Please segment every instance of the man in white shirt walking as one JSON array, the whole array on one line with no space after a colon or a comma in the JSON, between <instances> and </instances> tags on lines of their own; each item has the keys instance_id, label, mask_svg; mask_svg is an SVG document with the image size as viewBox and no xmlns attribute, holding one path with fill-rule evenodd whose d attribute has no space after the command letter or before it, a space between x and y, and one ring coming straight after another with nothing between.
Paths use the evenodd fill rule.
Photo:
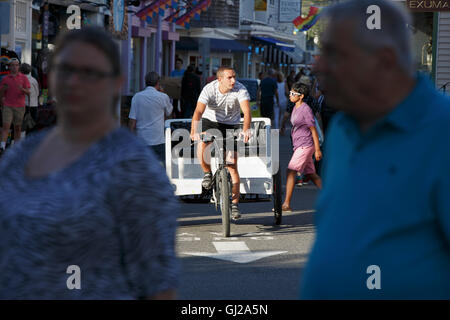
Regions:
<instances>
[{"instance_id":1,"label":"man in white shirt walking","mask_svg":"<svg viewBox=\"0 0 450 320\"><path fill-rule=\"evenodd\" d=\"M31 74L32 69L30 65L26 63L22 63L20 67L20 71L27 77L30 84L30 94L25 97L26 114L28 111L35 122L37 121L37 117L38 101L40 90L38 82ZM24 128L21 129L24 130Z\"/></svg>"},{"instance_id":2,"label":"man in white shirt walking","mask_svg":"<svg viewBox=\"0 0 450 320\"><path fill-rule=\"evenodd\" d=\"M138 136L144 139L147 144L155 153L161 162L165 163L165 150L164 123L165 119L171 116L173 108L168 95L160 91L159 75L155 72L149 72L145 78L146 88L142 91L137 93L132 99L131 108L129 115L129 127L132 132L136 132Z\"/></svg>"},{"instance_id":3,"label":"man in white shirt walking","mask_svg":"<svg viewBox=\"0 0 450 320\"><path fill-rule=\"evenodd\" d=\"M199 133L212 129L219 130L225 139L228 130L233 130L238 129L241 117L240 114L241 109L244 115L243 131L244 143L248 142L250 131L251 118L250 97L248 92L244 85L236 81L236 75L234 69L227 67L220 67L217 72L217 79L211 82L204 87L201 93L192 119L191 132L191 139L195 141L199 139ZM236 150L227 150L226 155L227 167L232 179L232 218L237 220L241 216L238 207L240 192L240 179L237 167L237 154ZM205 160L204 153L206 148L211 142L208 143L200 142L197 155L205 175L202 182L202 186L206 189L211 188L212 180L212 174L208 156ZM198 130L198 124L201 124L201 131Z\"/></svg>"}]
</instances>

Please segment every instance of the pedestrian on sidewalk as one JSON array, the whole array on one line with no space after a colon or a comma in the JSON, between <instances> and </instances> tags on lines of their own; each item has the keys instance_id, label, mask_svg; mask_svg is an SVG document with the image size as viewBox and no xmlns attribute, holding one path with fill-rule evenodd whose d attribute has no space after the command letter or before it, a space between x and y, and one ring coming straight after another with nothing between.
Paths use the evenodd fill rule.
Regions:
<instances>
[{"instance_id":1,"label":"pedestrian on sidewalk","mask_svg":"<svg viewBox=\"0 0 450 320\"><path fill-rule=\"evenodd\" d=\"M145 78L146 88L142 91L137 93L132 99L129 117L129 127L131 131L144 140L146 144L156 155L163 166L165 162L165 141L164 124L165 120L171 117L173 109L169 96L160 90L160 76L155 72L149 72Z\"/></svg>"},{"instance_id":2,"label":"pedestrian on sidewalk","mask_svg":"<svg viewBox=\"0 0 450 320\"><path fill-rule=\"evenodd\" d=\"M289 99L287 103L287 106L281 120L280 131L280 135L284 135L285 134L286 126L288 123L295 105L290 99ZM311 109L314 104L315 104L314 99L311 95L312 89L312 82L309 76L302 76L302 77L298 79L300 80L295 82L296 83L304 84L308 89L309 94L308 95L308 96L303 99L305 103L309 105ZM314 114L314 109L313 112Z\"/></svg>"},{"instance_id":3,"label":"pedestrian on sidewalk","mask_svg":"<svg viewBox=\"0 0 450 320\"><path fill-rule=\"evenodd\" d=\"M2 113L2 126L0 148L0 157L6 149L6 144L12 122L14 129L14 139L15 143L18 143L21 137L21 128L23 119L25 112L25 97L30 94L30 84L26 76L20 72L20 63L18 59L12 58L10 61L9 66L10 74L3 78L0 83L0 101L3 100Z\"/></svg>"},{"instance_id":4,"label":"pedestrian on sidewalk","mask_svg":"<svg viewBox=\"0 0 450 320\"><path fill-rule=\"evenodd\" d=\"M153 153L127 129L119 127L115 114L123 80L120 70L120 54L115 40L102 28L86 27L79 30L72 30L58 39L50 61L49 85L57 102L58 122L55 127L35 133L10 149L0 163L0 299L103 299L174 298L178 280L178 264L175 254L175 234L178 209L171 185Z\"/></svg>"},{"instance_id":5,"label":"pedestrian on sidewalk","mask_svg":"<svg viewBox=\"0 0 450 320\"><path fill-rule=\"evenodd\" d=\"M322 41L322 51L315 67L315 72L329 104L339 111L332 119L328 130L323 171L324 186L317 203L316 224L317 235L301 280L301 297L305 299L450 299L450 149L447 144L450 133L450 99L437 91L427 76L415 73L410 41L411 16L402 5L386 0L353 0L328 8L323 15L329 19ZM381 13L381 28L367 28L371 15L367 13L370 6ZM425 173L418 184L414 179L418 172Z\"/></svg>"},{"instance_id":6,"label":"pedestrian on sidewalk","mask_svg":"<svg viewBox=\"0 0 450 320\"><path fill-rule=\"evenodd\" d=\"M181 90L181 106L182 118L192 118L196 105L199 96L201 92L201 80L199 76L194 73L195 69L194 65L189 65L182 79Z\"/></svg>"},{"instance_id":7,"label":"pedestrian on sidewalk","mask_svg":"<svg viewBox=\"0 0 450 320\"><path fill-rule=\"evenodd\" d=\"M30 94L26 96L26 109L25 114L30 113L32 118L36 123L37 119L37 113L39 102L38 102L40 91L38 82L31 74L32 69L30 65L26 63L23 63L20 68L20 70L27 78L30 84ZM27 133L31 132L27 129Z\"/></svg>"},{"instance_id":8,"label":"pedestrian on sidewalk","mask_svg":"<svg viewBox=\"0 0 450 320\"><path fill-rule=\"evenodd\" d=\"M296 180L297 173L299 172L305 176L305 180L311 180L318 188L322 188L322 183L321 179L316 173L313 160L313 154L318 162L322 157L320 147L318 134L316 130L314 116L310 107L303 101L309 94L309 90L305 84L295 83L292 87L290 93L290 101L295 104L291 116L292 130L291 135L294 152L288 165L286 176L286 196L282 206L282 210L288 212L292 211L290 204Z\"/></svg>"},{"instance_id":9,"label":"pedestrian on sidewalk","mask_svg":"<svg viewBox=\"0 0 450 320\"><path fill-rule=\"evenodd\" d=\"M171 71L170 76L170 77L175 78L182 78L185 72L185 70L183 67L183 60L176 55L175 60L175 68ZM173 99L173 104L174 114L176 118L181 118L182 116L181 107L181 103L180 99Z\"/></svg>"},{"instance_id":10,"label":"pedestrian on sidewalk","mask_svg":"<svg viewBox=\"0 0 450 320\"><path fill-rule=\"evenodd\" d=\"M280 129L283 116L287 108L288 97L289 95L289 91L284 80L283 73L281 72L277 72L277 90L279 99L279 103L275 109L276 110L274 118L274 123L273 127L277 129Z\"/></svg>"},{"instance_id":11,"label":"pedestrian on sidewalk","mask_svg":"<svg viewBox=\"0 0 450 320\"><path fill-rule=\"evenodd\" d=\"M267 76L261 82L260 86L261 104L260 108L261 112L261 117L265 117L270 118L273 126L274 116L274 101L278 106L279 102L279 96L276 78L276 74L274 69L269 69Z\"/></svg>"}]
</instances>

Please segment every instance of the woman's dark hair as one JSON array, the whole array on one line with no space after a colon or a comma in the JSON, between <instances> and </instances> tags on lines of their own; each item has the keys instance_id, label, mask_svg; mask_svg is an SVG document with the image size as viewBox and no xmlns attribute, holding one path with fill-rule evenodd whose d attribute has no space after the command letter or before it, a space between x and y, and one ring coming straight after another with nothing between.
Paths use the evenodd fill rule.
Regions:
<instances>
[{"instance_id":1,"label":"woman's dark hair","mask_svg":"<svg viewBox=\"0 0 450 320\"><path fill-rule=\"evenodd\" d=\"M299 93L304 95L303 99L307 98L309 95L309 88L304 84L297 82L293 84L291 90Z\"/></svg>"},{"instance_id":2,"label":"woman's dark hair","mask_svg":"<svg viewBox=\"0 0 450 320\"><path fill-rule=\"evenodd\" d=\"M20 67L20 72L26 75L30 74L31 70L31 66L30 65L26 63L22 63Z\"/></svg>"},{"instance_id":3,"label":"woman's dark hair","mask_svg":"<svg viewBox=\"0 0 450 320\"><path fill-rule=\"evenodd\" d=\"M194 65L189 65L185 71L183 75L183 76L190 73L194 73L195 69Z\"/></svg>"},{"instance_id":4,"label":"woman's dark hair","mask_svg":"<svg viewBox=\"0 0 450 320\"><path fill-rule=\"evenodd\" d=\"M112 67L112 72L113 76L117 76L121 74L121 67L119 50L117 45L110 34L105 31L105 30L98 27L85 27L81 29L76 29L60 34L56 42L55 49L52 53L49 62L49 66L51 70L55 58L65 47L73 42L81 42L86 43L95 47L99 50L106 56Z\"/></svg>"}]
</instances>

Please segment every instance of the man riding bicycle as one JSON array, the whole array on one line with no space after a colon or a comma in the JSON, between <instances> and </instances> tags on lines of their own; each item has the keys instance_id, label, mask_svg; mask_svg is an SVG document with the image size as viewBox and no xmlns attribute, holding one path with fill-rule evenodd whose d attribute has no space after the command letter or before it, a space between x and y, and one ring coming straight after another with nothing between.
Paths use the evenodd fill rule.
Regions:
<instances>
[{"instance_id":1,"label":"man riding bicycle","mask_svg":"<svg viewBox=\"0 0 450 320\"><path fill-rule=\"evenodd\" d=\"M242 110L244 117L243 129L242 134L244 143L248 142L250 135L251 115L250 102L250 97L246 88L240 83L236 81L236 75L234 70L229 67L220 67L217 72L217 80L212 81L204 87L199 97L195 111L192 119L191 132L191 138L194 142L199 140L199 132L205 132L212 129L219 130L225 140L233 131L239 128L240 120L240 110ZM234 150L226 150L226 166L231 175L232 185L232 219L238 219L241 215L238 207L240 192L240 179L237 167L237 151L234 147ZM201 140L197 153L204 175L202 186L206 189L210 189L212 184L212 175L210 163L210 155L208 151L205 155L205 150L212 142L205 143ZM197 130L200 123L201 129Z\"/></svg>"}]
</instances>

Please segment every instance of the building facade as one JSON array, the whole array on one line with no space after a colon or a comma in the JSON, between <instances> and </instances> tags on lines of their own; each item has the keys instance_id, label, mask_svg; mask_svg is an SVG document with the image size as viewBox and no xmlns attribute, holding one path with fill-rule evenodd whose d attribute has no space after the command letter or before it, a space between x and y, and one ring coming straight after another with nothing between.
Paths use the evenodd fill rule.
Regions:
<instances>
[{"instance_id":1,"label":"building facade","mask_svg":"<svg viewBox=\"0 0 450 320\"><path fill-rule=\"evenodd\" d=\"M201 70L203 83L207 77L211 76L214 70L223 65L233 67L238 75L238 77L242 77L245 66L245 60L246 54L249 50L246 45L239 41L239 25L240 1L236 0L218 0L212 1L206 12L202 12L198 20L192 20L189 28L180 27L176 30L180 33L180 42L177 43L177 56L183 60L184 66L193 65Z\"/></svg>"},{"instance_id":2,"label":"building facade","mask_svg":"<svg viewBox=\"0 0 450 320\"><path fill-rule=\"evenodd\" d=\"M435 42L434 50L432 50L434 61L432 74L437 88L450 95L450 12L440 12L435 14L434 20L435 28L434 34L436 39Z\"/></svg>"},{"instance_id":3,"label":"building facade","mask_svg":"<svg viewBox=\"0 0 450 320\"><path fill-rule=\"evenodd\" d=\"M0 23L1 27L0 31L1 37L1 47L10 50L15 51L21 61L31 64L32 56L32 45L31 41L32 25L32 0L0 0L0 5L2 9L1 14L1 19L4 20Z\"/></svg>"}]
</instances>

